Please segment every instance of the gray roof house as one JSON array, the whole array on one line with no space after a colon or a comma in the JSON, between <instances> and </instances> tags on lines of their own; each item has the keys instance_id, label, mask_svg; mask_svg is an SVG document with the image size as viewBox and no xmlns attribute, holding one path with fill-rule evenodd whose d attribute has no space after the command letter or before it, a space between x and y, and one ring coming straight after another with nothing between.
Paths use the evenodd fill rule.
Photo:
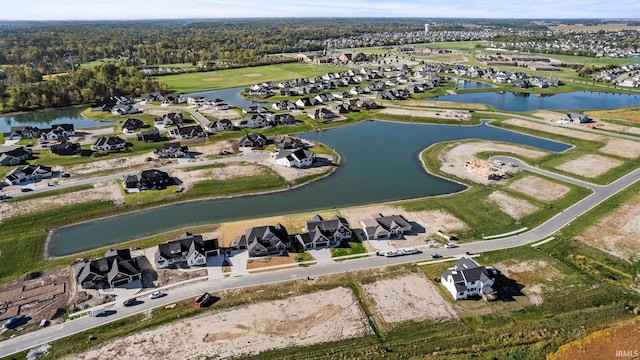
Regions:
<instances>
[{"instance_id":1,"label":"gray roof house","mask_svg":"<svg viewBox=\"0 0 640 360\"><path fill-rule=\"evenodd\" d=\"M266 145L267 143L267 139L264 135L257 133L250 133L240 138L238 142L238 146L241 147L262 147Z\"/></svg>"},{"instance_id":2,"label":"gray roof house","mask_svg":"<svg viewBox=\"0 0 640 360\"><path fill-rule=\"evenodd\" d=\"M411 224L401 215L384 216L381 214L374 214L368 219L361 221L361 224L368 240L399 238L406 232L410 232L412 228Z\"/></svg>"},{"instance_id":3,"label":"gray roof house","mask_svg":"<svg viewBox=\"0 0 640 360\"><path fill-rule=\"evenodd\" d=\"M488 269L478 264L473 260L465 257L457 261L454 267L444 271L441 277L441 282L452 295L455 300L466 299L471 296L481 296L489 300L495 299L495 292L492 287L494 284L496 273L495 269Z\"/></svg>"},{"instance_id":4,"label":"gray roof house","mask_svg":"<svg viewBox=\"0 0 640 360\"><path fill-rule=\"evenodd\" d=\"M92 150L113 151L120 151L126 147L126 142L121 138L117 136L111 136L109 137L101 136L96 139L92 145Z\"/></svg>"},{"instance_id":5,"label":"gray roof house","mask_svg":"<svg viewBox=\"0 0 640 360\"><path fill-rule=\"evenodd\" d=\"M155 254L155 262L157 268L165 268L178 266L180 264L185 264L189 266L206 265L206 260L208 256L220 255L220 247L217 239L203 240L202 235L193 235L189 232L185 232L178 238L158 245L158 248Z\"/></svg>"},{"instance_id":6,"label":"gray roof house","mask_svg":"<svg viewBox=\"0 0 640 360\"><path fill-rule=\"evenodd\" d=\"M561 116L560 120L563 121L581 123L586 123L591 122L591 119L586 116L585 114L575 113L569 113Z\"/></svg>"},{"instance_id":7,"label":"gray roof house","mask_svg":"<svg viewBox=\"0 0 640 360\"><path fill-rule=\"evenodd\" d=\"M349 228L348 222L343 218L336 215L329 220L324 220L320 215L316 215L309 221L305 222L305 225L303 229L304 233L295 235L296 240L301 246L305 250L309 248L313 248L325 246L337 246L342 240L351 238L352 232Z\"/></svg>"},{"instance_id":8,"label":"gray roof house","mask_svg":"<svg viewBox=\"0 0 640 360\"><path fill-rule=\"evenodd\" d=\"M17 185L25 182L34 181L39 181L44 178L50 178L52 175L52 168L50 167L39 165L25 165L25 166L16 168L7 174L4 179L4 183L10 186L13 185Z\"/></svg>"},{"instance_id":9,"label":"gray roof house","mask_svg":"<svg viewBox=\"0 0 640 360\"><path fill-rule=\"evenodd\" d=\"M108 250L104 257L96 260L84 261L78 264L76 268L75 275L77 283L84 289L95 289L115 287L120 285L124 285L132 281L141 279L141 271L136 258L132 258L129 249L121 249L117 250Z\"/></svg>"},{"instance_id":10,"label":"gray roof house","mask_svg":"<svg viewBox=\"0 0 640 360\"><path fill-rule=\"evenodd\" d=\"M178 142L173 142L171 143L166 143L157 148L154 152L158 158L181 158L188 154L188 146L183 146Z\"/></svg>"},{"instance_id":11,"label":"gray roof house","mask_svg":"<svg viewBox=\"0 0 640 360\"><path fill-rule=\"evenodd\" d=\"M274 255L280 255L286 252L290 246L287 230L280 223L275 226L265 226L255 227L247 229L243 235L237 237L231 242L230 247L240 250L245 249L249 251L249 256L256 257Z\"/></svg>"},{"instance_id":12,"label":"gray roof house","mask_svg":"<svg viewBox=\"0 0 640 360\"><path fill-rule=\"evenodd\" d=\"M28 159L32 156L32 150L28 148L24 147L20 147L0 146L0 166L11 166L20 164L22 161L26 161Z\"/></svg>"},{"instance_id":13,"label":"gray roof house","mask_svg":"<svg viewBox=\"0 0 640 360\"><path fill-rule=\"evenodd\" d=\"M312 151L305 148L294 150L279 150L275 160L275 164L283 165L288 167L305 168L310 167L315 159L315 153Z\"/></svg>"}]
</instances>

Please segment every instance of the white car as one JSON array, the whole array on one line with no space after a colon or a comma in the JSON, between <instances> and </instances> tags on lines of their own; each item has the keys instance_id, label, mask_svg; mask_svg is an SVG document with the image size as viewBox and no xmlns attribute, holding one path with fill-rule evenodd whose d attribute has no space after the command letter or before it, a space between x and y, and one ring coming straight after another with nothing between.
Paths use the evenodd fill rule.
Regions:
<instances>
[{"instance_id":1,"label":"white car","mask_svg":"<svg viewBox=\"0 0 640 360\"><path fill-rule=\"evenodd\" d=\"M410 255L419 253L420 251L414 248L406 248L402 250L402 253L405 255Z\"/></svg>"},{"instance_id":2,"label":"white car","mask_svg":"<svg viewBox=\"0 0 640 360\"><path fill-rule=\"evenodd\" d=\"M444 246L447 248L454 248L458 247L458 245L450 243L449 243Z\"/></svg>"},{"instance_id":3,"label":"white car","mask_svg":"<svg viewBox=\"0 0 640 360\"><path fill-rule=\"evenodd\" d=\"M149 299L154 299L162 297L166 295L166 294L160 291L156 291L149 295Z\"/></svg>"}]
</instances>

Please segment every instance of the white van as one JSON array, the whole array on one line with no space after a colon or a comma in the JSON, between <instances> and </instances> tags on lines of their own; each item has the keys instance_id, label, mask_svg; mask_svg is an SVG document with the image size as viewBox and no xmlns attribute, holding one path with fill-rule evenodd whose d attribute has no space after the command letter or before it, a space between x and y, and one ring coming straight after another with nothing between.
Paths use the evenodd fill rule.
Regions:
<instances>
[{"instance_id":1,"label":"white van","mask_svg":"<svg viewBox=\"0 0 640 360\"><path fill-rule=\"evenodd\" d=\"M99 306L91 309L90 316L94 317L99 316L105 313L106 311L104 307L105 306Z\"/></svg>"}]
</instances>

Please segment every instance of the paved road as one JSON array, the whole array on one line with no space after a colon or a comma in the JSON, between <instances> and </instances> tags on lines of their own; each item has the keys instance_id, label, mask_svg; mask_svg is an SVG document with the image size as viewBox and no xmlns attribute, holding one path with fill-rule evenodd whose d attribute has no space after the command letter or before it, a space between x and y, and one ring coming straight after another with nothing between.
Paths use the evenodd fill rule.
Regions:
<instances>
[{"instance_id":1,"label":"paved road","mask_svg":"<svg viewBox=\"0 0 640 360\"><path fill-rule=\"evenodd\" d=\"M153 300L145 299L143 304L127 308L118 303L113 306L114 313L104 317L84 317L0 342L0 357L2 357L105 324L129 316L184 299L193 298L206 291L213 292L237 288L276 283L298 279L306 279L338 273L348 272L419 261L431 260L428 252L414 255L390 258L376 256L333 263L322 263L312 266L240 276L234 276L222 279L190 283L168 291L168 296ZM535 242L548 237L597 205L604 202L613 195L640 180L640 168L605 186L600 186L572 179L530 166L514 158L501 156L492 159L514 164L530 171L577 184L592 189L593 193L529 232L505 238L467 243L455 248L441 248L436 251L443 256L459 256L469 252L478 253L516 247Z\"/></svg>"}]
</instances>

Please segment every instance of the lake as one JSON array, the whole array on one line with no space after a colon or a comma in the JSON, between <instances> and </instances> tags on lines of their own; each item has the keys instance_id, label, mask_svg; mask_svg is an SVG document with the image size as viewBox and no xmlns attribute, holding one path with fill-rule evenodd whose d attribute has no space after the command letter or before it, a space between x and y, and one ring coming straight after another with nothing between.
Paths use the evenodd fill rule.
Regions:
<instances>
[{"instance_id":1,"label":"lake","mask_svg":"<svg viewBox=\"0 0 640 360\"><path fill-rule=\"evenodd\" d=\"M87 107L74 107L72 108L58 109L35 111L10 115L0 115L0 132L9 132L12 126L36 126L40 128L48 128L55 124L68 123L73 124L76 129L81 128L86 128L115 125L116 122L97 121L83 117L81 114Z\"/></svg>"},{"instance_id":2,"label":"lake","mask_svg":"<svg viewBox=\"0 0 640 360\"><path fill-rule=\"evenodd\" d=\"M271 106L272 102L261 102L248 100L241 96L240 94L244 91L245 87L235 87L237 88L232 88L217 90L185 94L184 97L202 96L206 98L211 100L219 98L223 100L227 103L235 106L239 108L243 108L248 107L254 105L266 106Z\"/></svg>"},{"instance_id":3,"label":"lake","mask_svg":"<svg viewBox=\"0 0 640 360\"><path fill-rule=\"evenodd\" d=\"M553 110L571 110L608 109L624 107L640 104L640 95L634 95L582 91L578 92L574 92L551 95L540 95L525 93L508 92L504 93L491 92L471 93L442 96L426 99L430 101L447 101L465 103L478 103L490 105L499 110L521 112L546 109Z\"/></svg>"},{"instance_id":4,"label":"lake","mask_svg":"<svg viewBox=\"0 0 640 360\"><path fill-rule=\"evenodd\" d=\"M471 81L462 79L456 80L454 77L453 81L455 81L456 85L456 89L460 90L473 89L494 88L494 86L489 84L484 83L475 81Z\"/></svg>"},{"instance_id":5,"label":"lake","mask_svg":"<svg viewBox=\"0 0 640 360\"><path fill-rule=\"evenodd\" d=\"M303 138L325 143L342 155L342 163L334 174L320 181L292 190L269 194L181 203L102 219L55 230L51 235L48 251L51 256L61 256L95 248L119 243L188 226L319 210L454 193L463 190L464 186L431 175L425 172L418 157L421 151L431 145L438 142L472 138L504 141L528 145L554 152L568 150L568 145L485 125L468 126L408 124L376 121L367 121L353 125L320 132L302 133Z\"/></svg>"}]
</instances>

